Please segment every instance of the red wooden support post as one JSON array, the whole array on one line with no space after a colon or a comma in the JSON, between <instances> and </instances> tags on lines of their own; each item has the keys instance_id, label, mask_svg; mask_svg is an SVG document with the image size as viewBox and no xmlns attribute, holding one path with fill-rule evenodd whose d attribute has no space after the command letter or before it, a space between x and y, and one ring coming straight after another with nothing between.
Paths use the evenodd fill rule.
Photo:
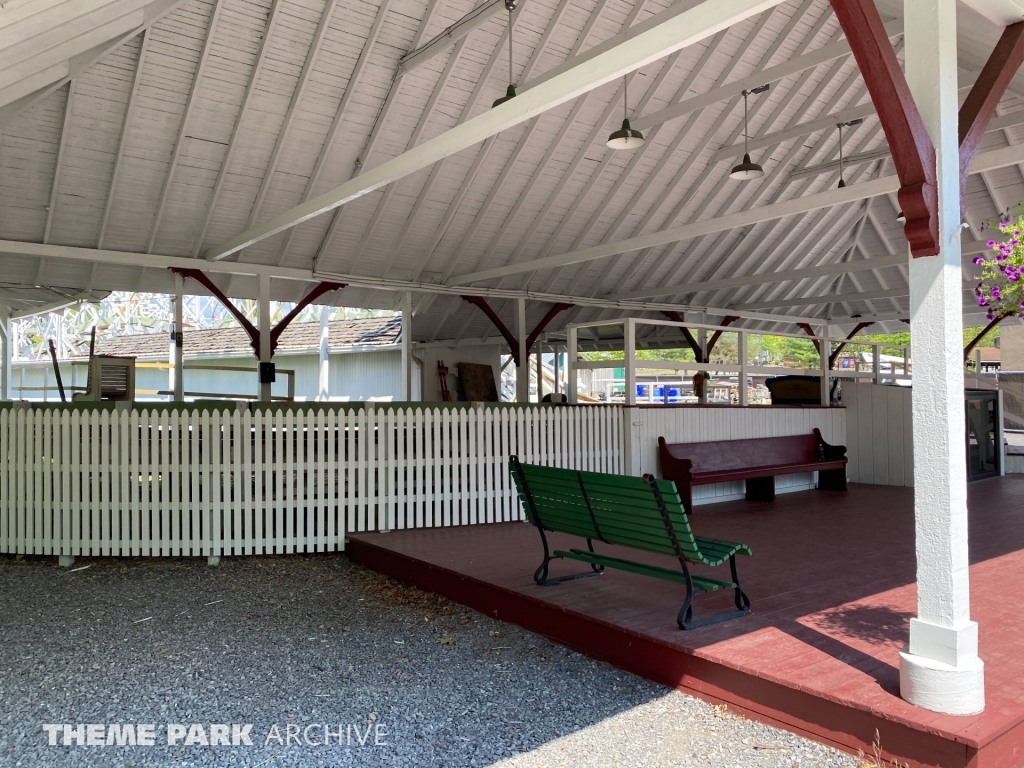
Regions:
<instances>
[{"instance_id":1,"label":"red wooden support post","mask_svg":"<svg viewBox=\"0 0 1024 768\"><path fill-rule=\"evenodd\" d=\"M518 341L513 333L508 328L493 309L483 297L464 295L461 298L471 304L475 305L485 313L509 345L513 361L515 365L519 366L519 346Z\"/></svg>"},{"instance_id":2,"label":"red wooden support post","mask_svg":"<svg viewBox=\"0 0 1024 768\"><path fill-rule=\"evenodd\" d=\"M979 342L983 339L985 335L995 327L1003 320L1010 316L1009 314L998 316L985 326L983 330L975 336L973 340L965 346L964 353L964 362L968 360L971 353Z\"/></svg>"},{"instance_id":3,"label":"red wooden support post","mask_svg":"<svg viewBox=\"0 0 1024 768\"><path fill-rule=\"evenodd\" d=\"M271 355L276 349L280 336L284 331L304 309L313 303L316 299L325 294L345 287L345 283L321 282L300 300L291 311L274 326L270 333L271 343Z\"/></svg>"},{"instance_id":4,"label":"red wooden support post","mask_svg":"<svg viewBox=\"0 0 1024 768\"><path fill-rule=\"evenodd\" d=\"M170 268L171 272L193 279L205 287L239 323L248 336L255 353L259 357L260 339L260 332L224 294L206 274L197 269ZM322 295L346 287L343 283L321 282L302 298L288 314L272 328L270 333L271 355L276 348L280 335L300 313Z\"/></svg>"},{"instance_id":5,"label":"red wooden support post","mask_svg":"<svg viewBox=\"0 0 1024 768\"><path fill-rule=\"evenodd\" d=\"M865 328L870 326L873 323L867 322L863 323L860 323L849 333L844 341L837 345L836 349L831 354L829 360L829 369L831 370L834 366L835 361L850 340L858 333Z\"/></svg>"},{"instance_id":6,"label":"red wooden support post","mask_svg":"<svg viewBox=\"0 0 1024 768\"><path fill-rule=\"evenodd\" d=\"M707 342L706 357L705 363L710 362L710 356L717 342L724 332L724 328L718 328ZM737 316L726 316L720 324L722 326L729 326L741 318Z\"/></svg>"},{"instance_id":7,"label":"red wooden support post","mask_svg":"<svg viewBox=\"0 0 1024 768\"><path fill-rule=\"evenodd\" d=\"M1024 21L1005 28L1001 37L959 111L959 147L961 202L961 212L966 213L966 199L964 195L971 166L980 147L982 138L998 104L1018 69L1024 61Z\"/></svg>"},{"instance_id":8,"label":"red wooden support post","mask_svg":"<svg viewBox=\"0 0 1024 768\"><path fill-rule=\"evenodd\" d=\"M515 335L504 323L483 297L463 295L462 299L480 308L488 317L509 345L515 365L519 366L519 346ZM527 337L524 353L527 357L536 340L553 319L561 312L575 306L570 303L559 302L555 304Z\"/></svg>"},{"instance_id":9,"label":"red wooden support post","mask_svg":"<svg viewBox=\"0 0 1024 768\"><path fill-rule=\"evenodd\" d=\"M703 359L704 354L699 343L694 337L687 327L682 327L681 330L685 339L693 352L697 363L703 363L707 361ZM680 323L686 322L679 312L672 310L666 310L662 313L671 320Z\"/></svg>"},{"instance_id":10,"label":"red wooden support post","mask_svg":"<svg viewBox=\"0 0 1024 768\"><path fill-rule=\"evenodd\" d=\"M906 221L904 229L913 257L937 255L939 251L938 210L935 150L884 27L873 0L831 0L831 4L850 45L874 104L889 145L901 185L898 196Z\"/></svg>"}]
</instances>

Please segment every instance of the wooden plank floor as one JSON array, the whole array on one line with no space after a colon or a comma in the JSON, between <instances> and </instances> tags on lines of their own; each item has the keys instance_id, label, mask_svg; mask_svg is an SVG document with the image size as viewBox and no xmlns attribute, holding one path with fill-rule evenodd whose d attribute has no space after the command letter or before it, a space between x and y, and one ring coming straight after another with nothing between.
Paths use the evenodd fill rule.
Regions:
<instances>
[{"instance_id":1,"label":"wooden plank floor","mask_svg":"<svg viewBox=\"0 0 1024 768\"><path fill-rule=\"evenodd\" d=\"M915 607L912 489L853 484L847 494L812 491L782 495L774 504L737 501L698 508L692 522L697 534L749 543L754 557L740 559L740 578L755 611L748 617L686 633L674 624L681 599L679 586L619 571L543 589L531 577L542 556L537 530L524 523L350 535L352 559L412 584L441 593L481 611L524 626L641 675L716 701L724 701L745 713L852 751L869 746L877 727L885 751L914 766L1017 768L1024 764L1024 618L1018 597L1024 582L1024 475L973 482L969 488L972 616L980 624L980 654L986 664L987 711L976 717L943 716L910 706L899 697L898 650L905 644ZM700 595L695 601L695 616L729 609L732 594ZM671 566L671 559L608 547L598 550ZM553 576L579 571L579 563L559 562L552 565ZM579 540L557 535L551 537L555 549L577 546Z\"/></svg>"}]
</instances>

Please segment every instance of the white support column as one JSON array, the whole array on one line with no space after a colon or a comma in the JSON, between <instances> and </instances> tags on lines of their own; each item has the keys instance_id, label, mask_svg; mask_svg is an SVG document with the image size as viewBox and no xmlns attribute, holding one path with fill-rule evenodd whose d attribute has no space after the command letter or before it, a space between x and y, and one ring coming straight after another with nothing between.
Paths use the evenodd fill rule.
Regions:
<instances>
[{"instance_id":1,"label":"white support column","mask_svg":"<svg viewBox=\"0 0 1024 768\"><path fill-rule=\"evenodd\" d=\"M555 344L553 348L553 393L558 395L561 391L560 370L561 353L559 345Z\"/></svg>"},{"instance_id":2,"label":"white support column","mask_svg":"<svg viewBox=\"0 0 1024 768\"><path fill-rule=\"evenodd\" d=\"M823 406L830 406L830 401L829 358L831 354L831 343L829 339L829 325L824 325L821 329L821 337L819 341L820 379L820 404Z\"/></svg>"},{"instance_id":3,"label":"white support column","mask_svg":"<svg viewBox=\"0 0 1024 768\"><path fill-rule=\"evenodd\" d=\"M707 330L704 328L699 328L697 338L701 359L707 359ZM703 386L698 401L701 404L707 404L708 400L708 394L709 372L704 370L701 374L703 379ZM706 323L708 318L704 317L701 322Z\"/></svg>"},{"instance_id":4,"label":"white support column","mask_svg":"<svg viewBox=\"0 0 1024 768\"><path fill-rule=\"evenodd\" d=\"M567 329L566 362L566 392L568 404L577 404L578 400L578 378L576 365L578 352L577 349L577 337L578 333L577 328L570 325Z\"/></svg>"},{"instance_id":5,"label":"white support column","mask_svg":"<svg viewBox=\"0 0 1024 768\"><path fill-rule=\"evenodd\" d=\"M906 76L936 150L938 189L940 255L909 260L911 331L914 346L913 429L918 616L911 620L909 645L901 652L901 696L914 705L948 714L974 714L985 710L984 666L978 655L978 626L970 618L963 365L957 75L956 0L923 0L905 4Z\"/></svg>"},{"instance_id":6,"label":"white support column","mask_svg":"<svg viewBox=\"0 0 1024 768\"><path fill-rule=\"evenodd\" d=\"M525 298L517 298L516 303L516 319L515 334L519 349L518 354L519 364L516 368L516 402L521 403L529 402L529 351L526 346L528 331L526 327L526 315Z\"/></svg>"},{"instance_id":7,"label":"white support column","mask_svg":"<svg viewBox=\"0 0 1024 768\"><path fill-rule=\"evenodd\" d=\"M880 358L881 354L880 353L881 348L879 344L872 344L872 373L873 377L872 382L874 384L879 384L881 379L880 375L881 371Z\"/></svg>"},{"instance_id":8,"label":"white support column","mask_svg":"<svg viewBox=\"0 0 1024 768\"><path fill-rule=\"evenodd\" d=\"M402 377L402 402L408 402L412 400L412 362L411 353L412 319L412 293L407 291L403 294L401 314L401 351L402 361L401 365Z\"/></svg>"},{"instance_id":9,"label":"white support column","mask_svg":"<svg viewBox=\"0 0 1024 768\"><path fill-rule=\"evenodd\" d=\"M272 359L270 334L271 330L270 303L270 277L262 273L259 277L258 303L259 363L270 363ZM272 383L261 383L259 372L257 378L258 383L259 401L266 402L271 401Z\"/></svg>"},{"instance_id":10,"label":"white support column","mask_svg":"<svg viewBox=\"0 0 1024 768\"><path fill-rule=\"evenodd\" d=\"M538 340L536 344L536 369L537 391L537 402L541 402L544 395L543 362L544 346L541 340Z\"/></svg>"},{"instance_id":11,"label":"white support column","mask_svg":"<svg viewBox=\"0 0 1024 768\"><path fill-rule=\"evenodd\" d=\"M0 337L2 337L2 356L0 356L0 401L11 401L11 383L13 348L13 330L9 307L0 304Z\"/></svg>"},{"instance_id":12,"label":"white support column","mask_svg":"<svg viewBox=\"0 0 1024 768\"><path fill-rule=\"evenodd\" d=\"M738 362L740 369L738 376L738 402L740 406L747 406L749 403L748 388L748 365L749 367L748 355L747 332L741 329L738 334Z\"/></svg>"},{"instance_id":13,"label":"white support column","mask_svg":"<svg viewBox=\"0 0 1024 768\"><path fill-rule=\"evenodd\" d=\"M331 307L321 306L320 315L319 373L318 380L318 394L317 401L329 401L329 323Z\"/></svg>"},{"instance_id":14,"label":"white support column","mask_svg":"<svg viewBox=\"0 0 1024 768\"><path fill-rule=\"evenodd\" d=\"M173 393L173 402L184 402L184 388L183 381L184 377L183 362L183 306L184 296L183 292L184 278L179 274L175 273L175 296L173 304L173 319L171 345L171 389Z\"/></svg>"},{"instance_id":15,"label":"white support column","mask_svg":"<svg viewBox=\"0 0 1024 768\"><path fill-rule=\"evenodd\" d=\"M625 321L624 328L625 396L627 405L636 405L637 398L636 393L636 326L634 318L629 318Z\"/></svg>"}]
</instances>

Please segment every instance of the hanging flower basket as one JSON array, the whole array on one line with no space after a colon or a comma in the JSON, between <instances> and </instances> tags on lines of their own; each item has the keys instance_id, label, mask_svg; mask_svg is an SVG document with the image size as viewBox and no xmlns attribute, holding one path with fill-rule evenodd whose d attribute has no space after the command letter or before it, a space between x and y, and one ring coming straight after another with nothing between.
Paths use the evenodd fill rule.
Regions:
<instances>
[{"instance_id":1,"label":"hanging flower basket","mask_svg":"<svg viewBox=\"0 0 1024 768\"><path fill-rule=\"evenodd\" d=\"M999 230L1010 237L1004 242L989 240L986 245L991 249L991 254L974 257L973 263L982 267L981 278L974 291L978 305L986 308L987 318L993 320L1015 315L1024 318L1024 236L1024 215L1014 220L1004 219L999 222Z\"/></svg>"}]
</instances>

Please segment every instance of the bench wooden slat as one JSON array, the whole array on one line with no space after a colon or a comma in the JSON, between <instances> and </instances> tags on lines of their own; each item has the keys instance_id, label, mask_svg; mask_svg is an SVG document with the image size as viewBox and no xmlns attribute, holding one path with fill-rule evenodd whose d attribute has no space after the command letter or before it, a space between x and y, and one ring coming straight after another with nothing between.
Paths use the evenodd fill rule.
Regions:
<instances>
[{"instance_id":1,"label":"bench wooden slat","mask_svg":"<svg viewBox=\"0 0 1024 768\"><path fill-rule=\"evenodd\" d=\"M692 532L683 502L674 483L653 479L569 470L522 464L513 456L510 460L510 470L528 518L540 531L545 550L545 559L533 578L544 585L598 574L605 566L686 584L687 596L677 620L684 629L749 613L749 602L737 583L720 581L688 572L687 560L714 567L730 560L735 581L735 554L750 555L750 549L746 545L696 537ZM723 588L735 589L737 611L695 623L691 622L691 601L694 594ZM592 541L633 548L677 558L680 564L679 571L593 552ZM588 539L590 550L574 549L549 553L544 530L559 531ZM569 558L590 564L594 571L548 580L548 562L554 558Z\"/></svg>"},{"instance_id":2,"label":"bench wooden slat","mask_svg":"<svg viewBox=\"0 0 1024 768\"><path fill-rule=\"evenodd\" d=\"M652 576L679 583L685 583L686 575L682 572L648 564L576 549L566 552L557 550L555 554L562 557L618 569L639 574ZM737 587L735 583L691 574L692 582L703 591L713 591L724 588L731 589Z\"/></svg>"}]
</instances>

